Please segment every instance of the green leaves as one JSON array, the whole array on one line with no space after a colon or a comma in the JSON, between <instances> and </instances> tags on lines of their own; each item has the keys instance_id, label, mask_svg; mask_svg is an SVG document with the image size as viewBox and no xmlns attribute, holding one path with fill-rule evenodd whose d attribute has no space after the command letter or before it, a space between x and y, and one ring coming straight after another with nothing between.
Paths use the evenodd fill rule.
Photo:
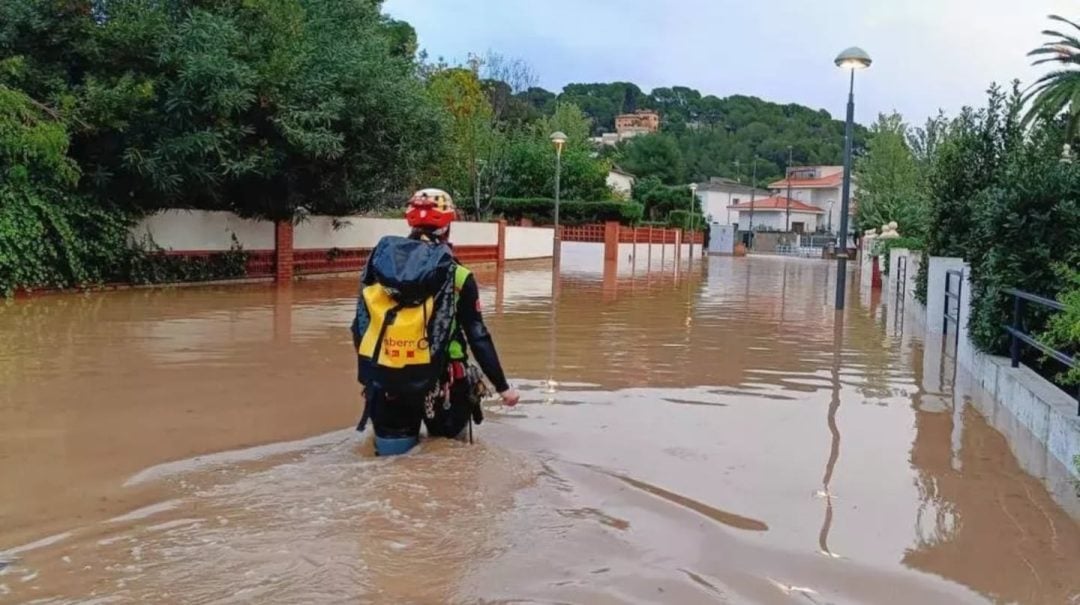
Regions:
<instances>
[{"instance_id":1,"label":"green leaves","mask_svg":"<svg viewBox=\"0 0 1080 605\"><path fill-rule=\"evenodd\" d=\"M1036 58L1032 65L1057 64L1062 68L1050 72L1039 78L1024 97L1024 102L1030 106L1024 118L1024 124L1029 125L1037 119L1052 121L1064 112L1068 115L1066 131L1070 138L1075 138L1080 132L1080 73L1077 69L1080 64L1080 39L1077 35L1080 25L1061 16L1051 14L1050 19L1067 25L1073 31L1066 33L1055 30L1044 30L1042 34L1052 39L1030 52L1028 56Z\"/></svg>"},{"instance_id":2,"label":"green leaves","mask_svg":"<svg viewBox=\"0 0 1080 605\"><path fill-rule=\"evenodd\" d=\"M641 221L644 210L640 204L629 202L560 201L560 223L564 225L595 224L611 221L616 221L628 225L634 225ZM553 224L554 200L549 198L495 198L492 211L506 219L515 221L525 218L542 225Z\"/></svg>"},{"instance_id":3,"label":"green leaves","mask_svg":"<svg viewBox=\"0 0 1080 605\"><path fill-rule=\"evenodd\" d=\"M855 217L859 232L878 227L896 220L901 234L922 238L925 234L928 206L927 164L918 162L908 143L913 134L898 113L881 115L871 129L866 153L857 159L855 170L858 187L858 210Z\"/></svg>"}]
</instances>

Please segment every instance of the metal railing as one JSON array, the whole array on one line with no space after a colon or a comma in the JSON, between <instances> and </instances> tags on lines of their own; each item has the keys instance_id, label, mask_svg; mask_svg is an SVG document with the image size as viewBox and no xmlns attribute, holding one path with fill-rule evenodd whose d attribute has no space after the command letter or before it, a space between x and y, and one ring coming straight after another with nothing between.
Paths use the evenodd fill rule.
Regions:
<instances>
[{"instance_id":1,"label":"metal railing","mask_svg":"<svg viewBox=\"0 0 1080 605\"><path fill-rule=\"evenodd\" d=\"M956 331L958 338L960 331L960 295L963 290L963 271L952 270L950 271L945 271L945 307L943 332L948 335L948 325L950 321L956 326ZM953 290L953 284L956 284L956 291Z\"/></svg>"},{"instance_id":2,"label":"metal railing","mask_svg":"<svg viewBox=\"0 0 1080 605\"><path fill-rule=\"evenodd\" d=\"M1053 348L1037 340L1023 329L1023 314L1026 304L1030 302L1058 311L1065 311L1065 306L1057 301L1015 289L1010 289L1005 291L1014 298L1012 325L1003 327L1010 337L1010 350L1011 364L1013 368L1018 368L1020 364L1021 343L1039 351L1047 357L1056 361L1063 365L1068 369L1080 367L1080 361L1062 351ZM1077 394L1078 406L1078 415L1080 415L1080 390Z\"/></svg>"},{"instance_id":3,"label":"metal railing","mask_svg":"<svg viewBox=\"0 0 1080 605\"><path fill-rule=\"evenodd\" d=\"M811 258L821 258L823 255L823 249L814 247L790 245L791 244L778 244L775 249L776 254L781 255L802 257Z\"/></svg>"}]
</instances>

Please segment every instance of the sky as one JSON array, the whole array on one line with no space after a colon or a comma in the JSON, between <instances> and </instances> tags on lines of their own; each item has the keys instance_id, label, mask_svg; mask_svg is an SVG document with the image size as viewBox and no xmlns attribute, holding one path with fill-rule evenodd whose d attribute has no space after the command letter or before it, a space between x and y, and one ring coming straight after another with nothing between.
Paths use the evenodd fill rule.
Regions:
<instances>
[{"instance_id":1,"label":"sky","mask_svg":"<svg viewBox=\"0 0 1080 605\"><path fill-rule=\"evenodd\" d=\"M386 0L384 10L392 16L410 22L417 30L420 46L432 56L461 62L471 53L493 51L527 61L538 75L540 86L557 92L567 83L629 81L648 91L655 87L683 85L720 97L742 93L781 103L794 102L844 117L848 79L832 62L839 52L852 44L864 48L875 61L871 69L856 74L856 121L870 124L879 112L899 111L911 122L920 122L941 109L953 115L964 105L981 105L990 82L1032 81L1044 72L1031 66L1026 53L1045 41L1040 31L1052 26L1048 13L1080 19L1080 0L741 0Z\"/></svg>"}]
</instances>

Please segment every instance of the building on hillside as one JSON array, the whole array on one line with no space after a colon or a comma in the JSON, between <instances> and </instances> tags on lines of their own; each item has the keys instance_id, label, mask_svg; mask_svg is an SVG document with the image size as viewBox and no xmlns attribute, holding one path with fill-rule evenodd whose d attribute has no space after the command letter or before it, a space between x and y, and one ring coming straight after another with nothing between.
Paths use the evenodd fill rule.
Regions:
<instances>
[{"instance_id":1,"label":"building on hillside","mask_svg":"<svg viewBox=\"0 0 1080 605\"><path fill-rule=\"evenodd\" d=\"M812 233L817 231L821 219L826 212L810 204L780 196L773 196L753 201L752 209L750 200L730 206L740 230L750 230L752 225L752 230L787 231L787 217L790 208L791 231L798 233Z\"/></svg>"},{"instance_id":2,"label":"building on hillside","mask_svg":"<svg viewBox=\"0 0 1080 605\"><path fill-rule=\"evenodd\" d=\"M764 189L756 189L727 178L713 177L706 182L698 183L697 195L701 203L702 211L710 224L729 225L737 223L737 213L730 208L743 202L749 202L751 198L764 199L771 195L769 191Z\"/></svg>"},{"instance_id":3,"label":"building on hillside","mask_svg":"<svg viewBox=\"0 0 1080 605\"><path fill-rule=\"evenodd\" d=\"M636 180L635 176L621 169L615 165L609 172L606 179L606 183L609 189L621 197L630 198Z\"/></svg>"},{"instance_id":4,"label":"building on hillside","mask_svg":"<svg viewBox=\"0 0 1080 605\"><path fill-rule=\"evenodd\" d=\"M638 110L633 113L616 115L615 122L616 132L621 140L642 134L656 133L660 127L660 117L658 112L651 110Z\"/></svg>"},{"instance_id":5,"label":"building on hillside","mask_svg":"<svg viewBox=\"0 0 1080 605\"><path fill-rule=\"evenodd\" d=\"M615 125L616 131L612 133L605 133L590 139L594 144L606 146L613 146L621 142L639 135L658 132L660 127L660 117L658 112L651 110L639 110L633 113L618 115L615 119Z\"/></svg>"},{"instance_id":6,"label":"building on hillside","mask_svg":"<svg viewBox=\"0 0 1080 605\"><path fill-rule=\"evenodd\" d=\"M832 232L838 229L840 224L841 198L843 179L843 166L806 166L804 167L792 167L787 170L786 177L769 184L768 187L775 195L788 197L788 190L792 199L821 210L825 214L819 227L823 230Z\"/></svg>"}]
</instances>

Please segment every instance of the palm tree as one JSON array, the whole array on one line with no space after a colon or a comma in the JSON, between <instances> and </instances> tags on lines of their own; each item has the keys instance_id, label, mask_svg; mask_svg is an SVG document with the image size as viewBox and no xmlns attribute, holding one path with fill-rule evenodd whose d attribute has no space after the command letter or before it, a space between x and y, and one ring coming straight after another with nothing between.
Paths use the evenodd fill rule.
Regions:
<instances>
[{"instance_id":1,"label":"palm tree","mask_svg":"<svg viewBox=\"0 0 1080 605\"><path fill-rule=\"evenodd\" d=\"M1068 133L1070 137L1080 134L1080 34L1080 25L1063 17L1050 14L1049 19L1069 25L1075 32L1069 34L1049 29L1041 32L1052 39L1027 54L1032 57L1039 57L1032 65L1041 65L1051 63L1058 64L1060 68L1044 75L1035 82L1025 96L1025 102L1032 102L1023 123L1027 124L1037 118L1052 119L1064 112L1068 113Z\"/></svg>"}]
</instances>

